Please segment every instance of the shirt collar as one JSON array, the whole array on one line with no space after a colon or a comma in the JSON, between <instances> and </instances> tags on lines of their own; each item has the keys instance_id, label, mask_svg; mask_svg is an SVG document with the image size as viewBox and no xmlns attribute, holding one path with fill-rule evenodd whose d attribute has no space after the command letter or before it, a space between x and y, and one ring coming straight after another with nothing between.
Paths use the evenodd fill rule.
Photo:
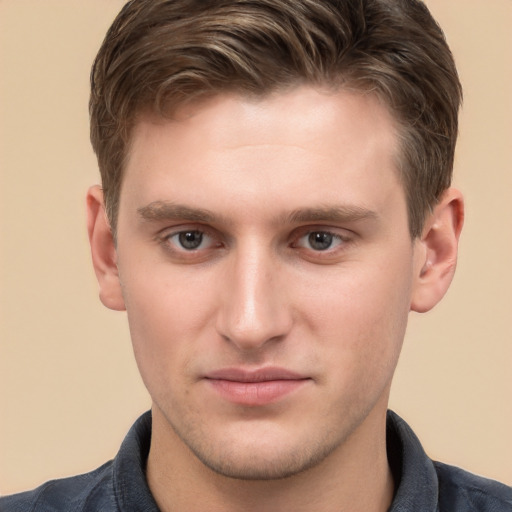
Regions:
<instances>
[{"instance_id":1,"label":"shirt collar","mask_svg":"<svg viewBox=\"0 0 512 512\"><path fill-rule=\"evenodd\" d=\"M407 512L414 510L425 512L436 512L438 500L438 484L436 472L433 464L424 451L419 440L408 425L395 413L388 411L387 420L387 446L388 458L395 482L395 497L388 512ZM113 464L113 481L115 494L120 511L147 512L158 512L158 508L146 481L145 472L151 437L151 412L148 411L137 420L128 433Z\"/></svg>"},{"instance_id":2,"label":"shirt collar","mask_svg":"<svg viewBox=\"0 0 512 512\"><path fill-rule=\"evenodd\" d=\"M119 510L125 512L160 512L148 486L145 474L151 439L151 414L149 410L138 419L127 434L113 463L113 486Z\"/></svg>"},{"instance_id":3,"label":"shirt collar","mask_svg":"<svg viewBox=\"0 0 512 512\"><path fill-rule=\"evenodd\" d=\"M433 463L424 451L419 440L406 422L393 412L388 410L387 419L387 447L388 459L395 482L395 497L388 512L407 512L413 510L425 512L436 512L438 501L438 479Z\"/></svg>"}]
</instances>

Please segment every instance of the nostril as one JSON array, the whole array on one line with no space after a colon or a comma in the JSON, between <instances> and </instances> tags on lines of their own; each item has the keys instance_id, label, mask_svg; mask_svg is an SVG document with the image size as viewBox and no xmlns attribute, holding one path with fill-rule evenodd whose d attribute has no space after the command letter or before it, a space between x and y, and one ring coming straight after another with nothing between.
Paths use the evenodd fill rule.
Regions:
<instances>
[{"instance_id":1,"label":"nostril","mask_svg":"<svg viewBox=\"0 0 512 512\"><path fill-rule=\"evenodd\" d=\"M278 268L279 262L276 263L275 255L269 249L269 244L258 239L249 237L239 244L232 253L229 267L225 267L219 306L217 312L217 331L222 337L242 350L252 350L261 348L270 342L275 342L284 338L289 331L291 323L289 302L283 294L284 287L281 279L282 269Z\"/></svg>"}]
</instances>

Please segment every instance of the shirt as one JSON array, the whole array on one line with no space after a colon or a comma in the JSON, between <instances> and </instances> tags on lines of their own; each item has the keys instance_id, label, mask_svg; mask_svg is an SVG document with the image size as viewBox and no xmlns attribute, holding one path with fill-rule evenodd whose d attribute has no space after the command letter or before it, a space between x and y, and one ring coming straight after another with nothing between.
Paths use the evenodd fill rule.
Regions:
<instances>
[{"instance_id":1,"label":"shirt","mask_svg":"<svg viewBox=\"0 0 512 512\"><path fill-rule=\"evenodd\" d=\"M158 508L148 486L145 476L145 468L151 440L151 413L147 412L139 418L131 428L115 458L92 472L73 477L50 481L34 490L0 498L0 512L60 512L64 511L83 512L158 512ZM395 496L389 512L512 512L512 488L494 481L473 475L458 468L433 461L426 455L418 439L408 425L394 413L389 411L387 417L387 442L388 458L395 482Z\"/></svg>"}]
</instances>

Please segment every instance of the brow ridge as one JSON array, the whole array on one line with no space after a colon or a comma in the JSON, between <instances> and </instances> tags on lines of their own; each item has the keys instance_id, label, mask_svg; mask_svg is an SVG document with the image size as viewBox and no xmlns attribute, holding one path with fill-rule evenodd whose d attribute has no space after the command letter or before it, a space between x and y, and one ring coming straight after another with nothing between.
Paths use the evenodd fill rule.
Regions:
<instances>
[{"instance_id":1,"label":"brow ridge","mask_svg":"<svg viewBox=\"0 0 512 512\"><path fill-rule=\"evenodd\" d=\"M354 222L369 219L375 219L379 217L376 212L366 208L354 205L337 205L335 206L325 206L310 208L299 208L287 214L286 219L289 223L319 222L323 221L328 222Z\"/></svg>"},{"instance_id":2,"label":"brow ridge","mask_svg":"<svg viewBox=\"0 0 512 512\"><path fill-rule=\"evenodd\" d=\"M166 201L153 201L147 205L139 208L136 210L143 219L149 221L157 221L183 219L198 222L211 223L219 217L209 210L201 208L197 208Z\"/></svg>"},{"instance_id":3,"label":"brow ridge","mask_svg":"<svg viewBox=\"0 0 512 512\"><path fill-rule=\"evenodd\" d=\"M299 208L278 217L278 223L295 224L311 222L334 222L338 223L347 222L355 222L367 219L374 219L378 218L378 214L370 209L354 205L328 205L326 206ZM211 223L226 221L224 217L218 215L208 209L192 207L167 201L163 201L157 200L137 209L141 218L147 221L158 221L182 219L194 222Z\"/></svg>"}]
</instances>

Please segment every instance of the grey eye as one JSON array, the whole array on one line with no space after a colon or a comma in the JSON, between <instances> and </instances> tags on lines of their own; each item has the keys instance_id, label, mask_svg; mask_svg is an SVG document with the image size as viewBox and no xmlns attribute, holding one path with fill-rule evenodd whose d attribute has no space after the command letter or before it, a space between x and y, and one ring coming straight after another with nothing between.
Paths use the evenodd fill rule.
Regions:
<instances>
[{"instance_id":1,"label":"grey eye","mask_svg":"<svg viewBox=\"0 0 512 512\"><path fill-rule=\"evenodd\" d=\"M185 249L189 250L193 250L199 248L203 240L203 233L199 231L185 231L178 234L178 240L180 245Z\"/></svg>"},{"instance_id":2,"label":"grey eye","mask_svg":"<svg viewBox=\"0 0 512 512\"><path fill-rule=\"evenodd\" d=\"M308 236L308 242L311 248L318 251L323 251L328 249L332 246L333 242L334 235L330 233L326 232L311 232Z\"/></svg>"}]
</instances>

